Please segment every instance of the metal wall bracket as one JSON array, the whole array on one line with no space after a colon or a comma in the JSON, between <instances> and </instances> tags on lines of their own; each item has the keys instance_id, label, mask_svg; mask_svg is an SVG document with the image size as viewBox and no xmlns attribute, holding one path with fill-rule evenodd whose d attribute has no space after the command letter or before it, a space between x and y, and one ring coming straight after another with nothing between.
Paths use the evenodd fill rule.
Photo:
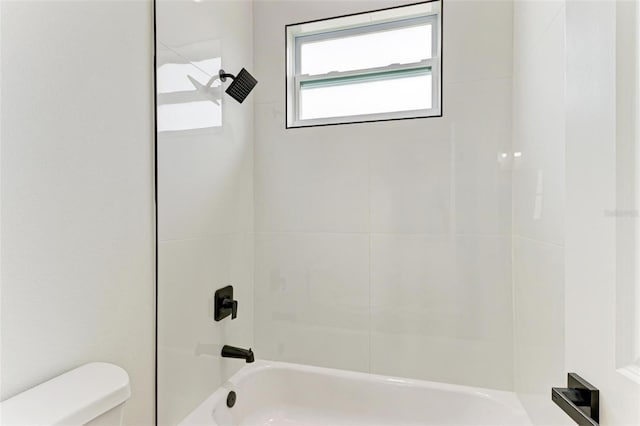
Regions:
<instances>
[{"instance_id":1,"label":"metal wall bracket","mask_svg":"<svg viewBox=\"0 0 640 426\"><path fill-rule=\"evenodd\" d=\"M568 373L567 381L568 383L568 388L552 388L552 400L580 426L599 426L599 390L575 373Z\"/></svg>"}]
</instances>

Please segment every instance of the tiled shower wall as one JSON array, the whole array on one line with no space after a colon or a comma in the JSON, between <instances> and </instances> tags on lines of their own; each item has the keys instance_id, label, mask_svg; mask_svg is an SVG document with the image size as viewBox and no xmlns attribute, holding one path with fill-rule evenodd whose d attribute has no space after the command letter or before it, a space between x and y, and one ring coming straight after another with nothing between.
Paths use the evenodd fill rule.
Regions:
<instances>
[{"instance_id":1,"label":"tiled shower wall","mask_svg":"<svg viewBox=\"0 0 640 426\"><path fill-rule=\"evenodd\" d=\"M222 67L234 74L243 67L252 70L252 5L250 1L213 1L205 2L157 0L158 65L164 68L158 70L159 95L158 174L158 425L176 424L243 365L239 360L222 359L220 355L222 344L251 347L253 338L253 109L250 100L241 105L222 93L214 82L211 89L197 90L189 81L190 76L203 84ZM239 302L238 319L227 318L218 323L213 320L213 296L216 288L234 285L234 296ZM205 111L188 109L200 105Z\"/></svg>"},{"instance_id":2,"label":"tiled shower wall","mask_svg":"<svg viewBox=\"0 0 640 426\"><path fill-rule=\"evenodd\" d=\"M565 278L564 258L565 232L565 90L566 84L565 1L517 1L514 5L514 151L521 153L514 165L513 180L513 275L514 297L514 388L535 424L548 425L568 424L571 420L553 405L549 397L549 387L565 383L565 300L564 296Z\"/></svg>"},{"instance_id":3,"label":"tiled shower wall","mask_svg":"<svg viewBox=\"0 0 640 426\"><path fill-rule=\"evenodd\" d=\"M284 130L284 28L287 24L402 4L386 1L332 2L254 2L254 71L261 81L255 92L255 348L257 357L378 373L505 389L512 389L512 358L511 215L512 3L503 1L447 1L444 6L444 48L443 117L414 120Z\"/></svg>"}]
</instances>

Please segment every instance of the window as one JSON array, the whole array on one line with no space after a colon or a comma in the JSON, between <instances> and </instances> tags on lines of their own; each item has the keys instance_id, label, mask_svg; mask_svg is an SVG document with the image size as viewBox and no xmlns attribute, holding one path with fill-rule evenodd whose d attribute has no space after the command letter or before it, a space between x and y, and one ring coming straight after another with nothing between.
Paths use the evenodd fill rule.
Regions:
<instances>
[{"instance_id":1,"label":"window","mask_svg":"<svg viewBox=\"0 0 640 426\"><path fill-rule=\"evenodd\" d=\"M287 26L287 127L294 127L434 116L441 116L441 1L417 4Z\"/></svg>"}]
</instances>

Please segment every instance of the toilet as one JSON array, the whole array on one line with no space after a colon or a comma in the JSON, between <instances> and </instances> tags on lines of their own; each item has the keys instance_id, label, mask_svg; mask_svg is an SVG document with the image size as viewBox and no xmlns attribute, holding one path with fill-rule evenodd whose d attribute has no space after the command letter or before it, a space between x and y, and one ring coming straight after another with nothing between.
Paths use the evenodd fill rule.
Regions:
<instances>
[{"instance_id":1,"label":"toilet","mask_svg":"<svg viewBox=\"0 0 640 426\"><path fill-rule=\"evenodd\" d=\"M74 425L108 426L121 425L125 403L131 395L129 376L125 370L114 364L99 362L93 362L81 366L34 387L0 403L0 424L4 426L25 426Z\"/></svg>"}]
</instances>

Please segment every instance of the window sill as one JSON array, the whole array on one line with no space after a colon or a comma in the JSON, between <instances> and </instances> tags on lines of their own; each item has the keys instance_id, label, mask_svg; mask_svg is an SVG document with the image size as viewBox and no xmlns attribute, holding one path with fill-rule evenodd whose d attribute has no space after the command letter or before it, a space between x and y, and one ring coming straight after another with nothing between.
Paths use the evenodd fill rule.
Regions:
<instances>
[{"instance_id":1,"label":"window sill","mask_svg":"<svg viewBox=\"0 0 640 426\"><path fill-rule=\"evenodd\" d=\"M348 124L369 123L374 122L426 118L435 118L442 117L442 113L440 108L434 108L430 109L385 113L348 116L344 116L301 120L297 120L292 123L287 123L286 128L298 128Z\"/></svg>"}]
</instances>

